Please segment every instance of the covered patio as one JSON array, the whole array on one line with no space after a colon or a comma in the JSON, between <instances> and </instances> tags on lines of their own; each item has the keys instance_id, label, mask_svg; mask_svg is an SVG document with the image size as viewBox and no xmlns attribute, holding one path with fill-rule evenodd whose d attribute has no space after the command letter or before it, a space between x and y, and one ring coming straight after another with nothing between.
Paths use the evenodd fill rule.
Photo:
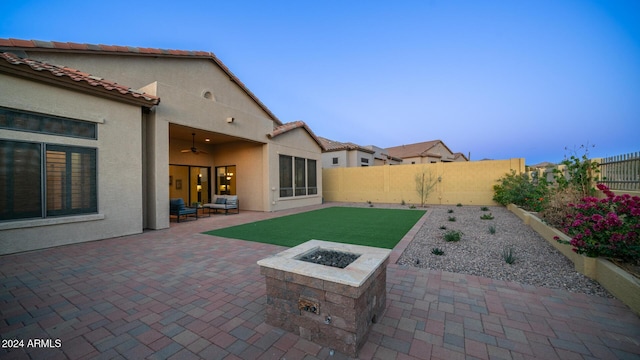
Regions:
<instances>
[{"instance_id":1,"label":"covered patio","mask_svg":"<svg viewBox=\"0 0 640 360\"><path fill-rule=\"evenodd\" d=\"M203 217L197 220L171 224L170 228L136 235L58 247L0 257L0 271L3 279L0 291L0 331L3 339L60 339L60 347L0 349L0 357L10 359L85 359L118 358L183 359L340 359L346 356L264 323L265 284L256 261L283 250L277 246L204 235L204 231L332 205L326 204L278 212L242 211L239 215ZM399 266L394 263L421 226L421 220L394 249L387 276L387 308L385 314L374 326L360 354L361 359L534 359L625 359L640 357L640 318L617 300L466 275Z\"/></svg>"}]
</instances>

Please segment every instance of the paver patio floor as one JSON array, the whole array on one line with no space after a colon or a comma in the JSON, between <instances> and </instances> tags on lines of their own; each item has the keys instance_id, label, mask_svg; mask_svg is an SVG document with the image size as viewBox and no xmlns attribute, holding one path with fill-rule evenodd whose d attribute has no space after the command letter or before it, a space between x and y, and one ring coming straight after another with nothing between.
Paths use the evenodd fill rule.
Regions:
<instances>
[{"instance_id":1,"label":"paver patio floor","mask_svg":"<svg viewBox=\"0 0 640 360\"><path fill-rule=\"evenodd\" d=\"M24 340L24 347L15 349L0 348L0 357L4 359L88 359L115 358L138 359L340 359L346 356L296 336L264 323L265 285L255 261L284 250L277 246L203 235L201 231L290 213L242 212L238 215L220 215L172 225L170 229L146 232L142 234L0 257L0 316L0 334L3 339ZM373 328L359 356L365 359L640 359L640 318L617 300L466 275L398 266L392 263L387 269L387 312ZM415 234L420 222L393 251L392 262ZM27 347L28 340L51 339L50 347Z\"/></svg>"}]
</instances>

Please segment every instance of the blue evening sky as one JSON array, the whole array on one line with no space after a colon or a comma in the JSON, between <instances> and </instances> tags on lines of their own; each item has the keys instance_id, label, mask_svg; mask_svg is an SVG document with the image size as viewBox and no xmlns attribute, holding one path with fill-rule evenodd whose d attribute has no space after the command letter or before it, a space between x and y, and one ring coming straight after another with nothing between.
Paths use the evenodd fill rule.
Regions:
<instances>
[{"instance_id":1,"label":"blue evening sky","mask_svg":"<svg viewBox=\"0 0 640 360\"><path fill-rule=\"evenodd\" d=\"M207 51L215 53L283 122L304 120L317 135L344 142L386 147L440 139L454 152L471 153L471 160L524 157L529 165L545 161L559 162L582 144L594 145L589 154L598 157L640 151L640 0L525 0L483 1L479 0L387 1L324 0L320 1L119 1L14 1L0 3L0 37L68 42Z\"/></svg>"}]
</instances>

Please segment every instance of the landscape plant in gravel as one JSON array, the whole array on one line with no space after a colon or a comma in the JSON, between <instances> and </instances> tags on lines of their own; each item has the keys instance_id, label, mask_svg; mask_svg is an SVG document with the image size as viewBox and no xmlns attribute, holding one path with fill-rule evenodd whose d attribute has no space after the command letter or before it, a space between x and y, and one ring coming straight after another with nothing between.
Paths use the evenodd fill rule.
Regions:
<instances>
[{"instance_id":1,"label":"landscape plant in gravel","mask_svg":"<svg viewBox=\"0 0 640 360\"><path fill-rule=\"evenodd\" d=\"M493 235L494 234L496 233L496 229L495 225L489 225L489 233Z\"/></svg>"},{"instance_id":2,"label":"landscape plant in gravel","mask_svg":"<svg viewBox=\"0 0 640 360\"><path fill-rule=\"evenodd\" d=\"M492 214L490 213L488 214L483 214L480 218L483 220L493 220L494 218Z\"/></svg>"},{"instance_id":3,"label":"landscape plant in gravel","mask_svg":"<svg viewBox=\"0 0 640 360\"><path fill-rule=\"evenodd\" d=\"M440 256L444 255L444 251L436 247L435 249L434 247L431 251L432 254Z\"/></svg>"},{"instance_id":4,"label":"landscape plant in gravel","mask_svg":"<svg viewBox=\"0 0 640 360\"><path fill-rule=\"evenodd\" d=\"M511 264L515 263L516 259L516 256L515 256L513 247L509 246L505 246L503 249L502 256L504 260L507 264Z\"/></svg>"},{"instance_id":5,"label":"landscape plant in gravel","mask_svg":"<svg viewBox=\"0 0 640 360\"><path fill-rule=\"evenodd\" d=\"M456 221L456 217L454 216L449 216L448 219L448 221L453 222L455 222Z\"/></svg>"},{"instance_id":6,"label":"landscape plant in gravel","mask_svg":"<svg viewBox=\"0 0 640 360\"><path fill-rule=\"evenodd\" d=\"M461 240L461 236L464 234L461 231L451 230L444 234L444 240L448 242L457 242Z\"/></svg>"},{"instance_id":7,"label":"landscape plant in gravel","mask_svg":"<svg viewBox=\"0 0 640 360\"><path fill-rule=\"evenodd\" d=\"M603 200L590 196L583 198L581 203L569 205L576 213L567 215L565 223L564 232L573 237L568 242L576 253L592 257L602 256L621 260L636 265L640 265L640 197L626 194L620 196L616 195L603 183L596 186L607 196ZM563 241L556 237L557 242L568 243Z\"/></svg>"}]
</instances>

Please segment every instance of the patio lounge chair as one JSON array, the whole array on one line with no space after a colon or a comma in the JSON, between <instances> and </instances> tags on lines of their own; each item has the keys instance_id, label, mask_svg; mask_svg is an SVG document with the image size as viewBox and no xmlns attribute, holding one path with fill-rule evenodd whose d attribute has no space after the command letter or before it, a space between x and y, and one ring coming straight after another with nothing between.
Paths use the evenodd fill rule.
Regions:
<instances>
[{"instance_id":1,"label":"patio lounge chair","mask_svg":"<svg viewBox=\"0 0 640 360\"><path fill-rule=\"evenodd\" d=\"M186 207L183 198L171 198L170 201L170 215L174 215L177 216L177 222L180 222L180 216L184 216L186 219L190 214L195 214L195 218L197 221L198 217L197 208Z\"/></svg>"}]
</instances>

